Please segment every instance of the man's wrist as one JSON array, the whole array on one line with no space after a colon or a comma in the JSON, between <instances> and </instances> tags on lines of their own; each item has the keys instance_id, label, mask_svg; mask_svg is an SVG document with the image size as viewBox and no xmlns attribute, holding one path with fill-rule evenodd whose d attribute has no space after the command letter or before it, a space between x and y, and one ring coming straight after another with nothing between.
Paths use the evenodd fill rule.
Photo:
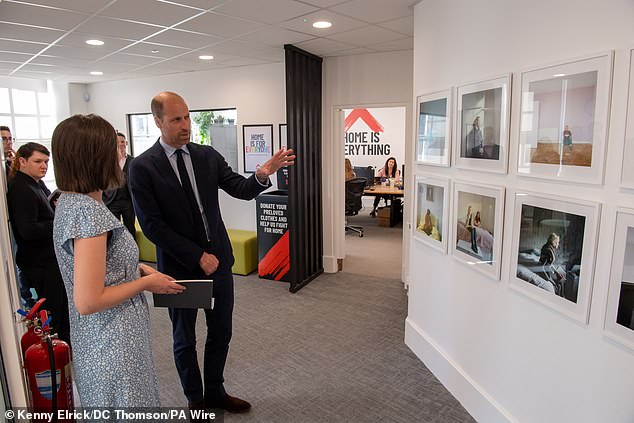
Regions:
<instances>
[{"instance_id":1,"label":"man's wrist","mask_svg":"<svg viewBox=\"0 0 634 423\"><path fill-rule=\"evenodd\" d=\"M266 184L268 180L269 176L261 167L258 167L256 170L255 175L258 180L261 184Z\"/></svg>"}]
</instances>

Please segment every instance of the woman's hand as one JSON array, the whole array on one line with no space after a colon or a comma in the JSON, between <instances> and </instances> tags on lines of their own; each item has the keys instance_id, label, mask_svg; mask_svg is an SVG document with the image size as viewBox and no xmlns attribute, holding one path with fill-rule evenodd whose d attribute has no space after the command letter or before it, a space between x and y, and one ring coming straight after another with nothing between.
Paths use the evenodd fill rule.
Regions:
<instances>
[{"instance_id":1,"label":"woman's hand","mask_svg":"<svg viewBox=\"0 0 634 423\"><path fill-rule=\"evenodd\" d=\"M169 276L156 271L155 272L143 278L146 285L146 290L156 294L177 294L182 292L187 288L174 282L173 278Z\"/></svg>"},{"instance_id":2,"label":"woman's hand","mask_svg":"<svg viewBox=\"0 0 634 423\"><path fill-rule=\"evenodd\" d=\"M150 266L143 264L139 264L139 266L138 266L142 277L143 276L148 276L155 273L158 273L158 271Z\"/></svg>"}]
</instances>

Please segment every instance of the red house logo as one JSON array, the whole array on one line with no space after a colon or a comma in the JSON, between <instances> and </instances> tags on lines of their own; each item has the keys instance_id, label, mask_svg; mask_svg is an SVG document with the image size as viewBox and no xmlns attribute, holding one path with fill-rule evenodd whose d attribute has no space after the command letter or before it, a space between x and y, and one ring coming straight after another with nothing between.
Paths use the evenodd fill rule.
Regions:
<instances>
[{"instance_id":1,"label":"red house logo","mask_svg":"<svg viewBox=\"0 0 634 423\"><path fill-rule=\"evenodd\" d=\"M384 128L372 115L367 109L353 109L351 113L346 117L345 121L344 132L347 132L354 124L358 119L362 119L370 129L371 131L375 132L384 132Z\"/></svg>"}]
</instances>

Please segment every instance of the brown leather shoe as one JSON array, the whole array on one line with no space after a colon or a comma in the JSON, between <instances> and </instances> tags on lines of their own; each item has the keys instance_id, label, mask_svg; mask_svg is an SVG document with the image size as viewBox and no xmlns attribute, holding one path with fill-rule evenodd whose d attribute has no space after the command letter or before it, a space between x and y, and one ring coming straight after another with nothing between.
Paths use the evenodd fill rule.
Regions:
<instances>
[{"instance_id":1,"label":"brown leather shoe","mask_svg":"<svg viewBox=\"0 0 634 423\"><path fill-rule=\"evenodd\" d=\"M208 413L205 406L205 402L200 401L198 402L188 402L189 414L189 419L191 423L208 423L211 421L206 417L205 413Z\"/></svg>"},{"instance_id":2,"label":"brown leather shoe","mask_svg":"<svg viewBox=\"0 0 634 423\"><path fill-rule=\"evenodd\" d=\"M225 410L232 413L243 413L248 412L251 408L250 403L246 401L239 398L233 397L227 394L223 399L219 400L205 400L205 406L209 409L220 409Z\"/></svg>"}]
</instances>

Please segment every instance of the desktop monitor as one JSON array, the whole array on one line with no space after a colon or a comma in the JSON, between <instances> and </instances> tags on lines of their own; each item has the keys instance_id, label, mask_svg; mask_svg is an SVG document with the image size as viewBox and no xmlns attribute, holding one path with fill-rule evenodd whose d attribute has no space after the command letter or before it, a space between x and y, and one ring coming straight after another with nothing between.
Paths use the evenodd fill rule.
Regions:
<instances>
[{"instance_id":1,"label":"desktop monitor","mask_svg":"<svg viewBox=\"0 0 634 423\"><path fill-rule=\"evenodd\" d=\"M353 169L357 177L362 177L366 178L366 186L370 186L373 185L374 181L374 170L375 169L370 166L366 167L362 167L355 166Z\"/></svg>"}]
</instances>

